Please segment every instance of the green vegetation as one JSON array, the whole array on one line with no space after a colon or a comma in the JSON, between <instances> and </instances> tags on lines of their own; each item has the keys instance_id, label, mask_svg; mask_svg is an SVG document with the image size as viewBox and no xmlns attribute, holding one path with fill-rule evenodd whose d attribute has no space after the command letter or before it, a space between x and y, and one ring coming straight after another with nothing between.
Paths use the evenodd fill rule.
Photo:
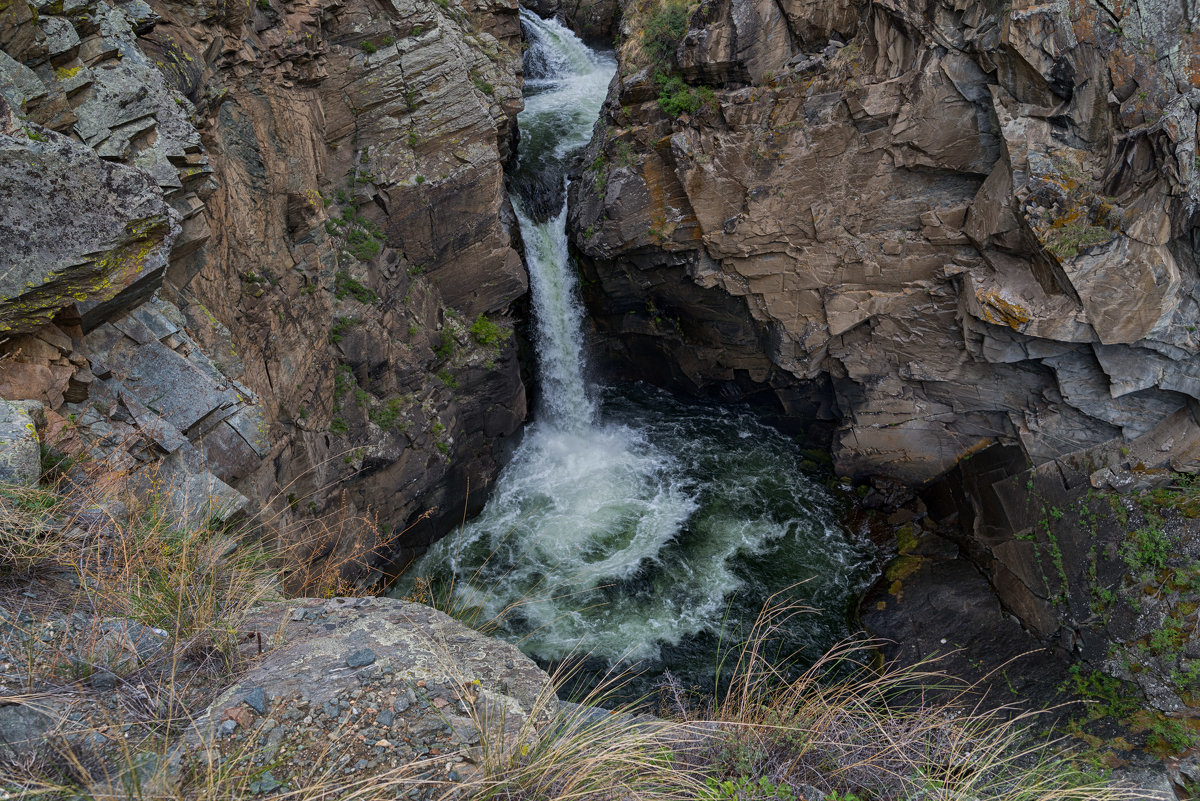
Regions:
<instances>
[{"instance_id":1,"label":"green vegetation","mask_svg":"<svg viewBox=\"0 0 1200 801\"><path fill-rule=\"evenodd\" d=\"M687 31L689 8L686 0L667 0L655 9L645 21L641 36L642 47L656 65L665 66L673 62L676 49Z\"/></svg>"},{"instance_id":2,"label":"green vegetation","mask_svg":"<svg viewBox=\"0 0 1200 801\"><path fill-rule=\"evenodd\" d=\"M1048 250L1060 259L1072 258L1078 255L1080 251L1088 247L1108 241L1114 237L1114 233L1104 226L1090 224L1085 222L1078 222L1050 229L1045 238L1045 245Z\"/></svg>"},{"instance_id":3,"label":"green vegetation","mask_svg":"<svg viewBox=\"0 0 1200 801\"><path fill-rule=\"evenodd\" d=\"M488 347L497 347L511 335L510 331L489 319L481 313L472 324L470 330L471 336L481 345Z\"/></svg>"},{"instance_id":4,"label":"green vegetation","mask_svg":"<svg viewBox=\"0 0 1200 801\"><path fill-rule=\"evenodd\" d=\"M1146 526L1130 533L1128 539L1121 547L1121 554L1132 573L1138 575L1151 571L1156 571L1164 568L1172 547L1169 539L1161 527L1161 518L1152 518Z\"/></svg>"},{"instance_id":5,"label":"green vegetation","mask_svg":"<svg viewBox=\"0 0 1200 801\"><path fill-rule=\"evenodd\" d=\"M330 344L335 344L341 342L346 332L354 328L361 322L359 318L354 316L339 317L331 329L328 337Z\"/></svg>"},{"instance_id":6,"label":"green vegetation","mask_svg":"<svg viewBox=\"0 0 1200 801\"><path fill-rule=\"evenodd\" d=\"M715 105L715 95L712 89L704 86L692 87L686 84L679 75L667 75L660 72L654 77L660 88L658 99L660 108L668 115L678 117L684 114L695 114L701 107Z\"/></svg>"},{"instance_id":7,"label":"green vegetation","mask_svg":"<svg viewBox=\"0 0 1200 801\"><path fill-rule=\"evenodd\" d=\"M365 40L360 43L361 50L368 54L373 54L377 51L377 47L369 41Z\"/></svg>"},{"instance_id":8,"label":"green vegetation","mask_svg":"<svg viewBox=\"0 0 1200 801\"><path fill-rule=\"evenodd\" d=\"M388 401L372 411L370 415L371 419L385 431L395 427L400 420L404 404L400 398L391 398Z\"/></svg>"},{"instance_id":9,"label":"green vegetation","mask_svg":"<svg viewBox=\"0 0 1200 801\"><path fill-rule=\"evenodd\" d=\"M368 304L374 304L380 299L376 292L360 282L344 270L337 273L335 279L335 297L340 300L352 296L361 303Z\"/></svg>"}]
</instances>

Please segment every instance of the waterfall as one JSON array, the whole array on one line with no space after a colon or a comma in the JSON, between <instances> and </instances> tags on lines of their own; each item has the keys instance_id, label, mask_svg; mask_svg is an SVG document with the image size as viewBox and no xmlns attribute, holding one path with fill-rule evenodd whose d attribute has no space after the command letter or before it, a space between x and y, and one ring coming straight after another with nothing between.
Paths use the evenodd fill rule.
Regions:
<instances>
[{"instance_id":1,"label":"waterfall","mask_svg":"<svg viewBox=\"0 0 1200 801\"><path fill-rule=\"evenodd\" d=\"M616 66L612 58L595 54L562 25L522 10L522 23L529 46L526 55L526 106L518 117L521 139L513 199L526 249L533 306L542 404L540 414L545 423L578 432L586 429L595 420L596 410L584 379L583 316L574 273L570 268L566 232L565 174L567 162L588 140Z\"/></svg>"},{"instance_id":2,"label":"waterfall","mask_svg":"<svg viewBox=\"0 0 1200 801\"><path fill-rule=\"evenodd\" d=\"M408 574L426 576L452 590L458 608L476 608L484 620L511 609L499 631L536 657L551 660L585 652L606 665L636 660L687 677L691 668L703 675L723 626L752 620L759 604L773 592L808 579L798 600L830 610L796 622L797 644L824 647L846 633L845 608L865 575L866 556L847 540L830 495L806 476L804 458L791 441L745 412L718 406L684 403L665 393L641 387L618 390L588 385L584 358L583 313L567 248L565 194L567 166L589 139L615 68L613 57L591 51L566 27L521 10L525 36L526 106L519 116L520 150L510 184L523 236L530 277L541 402L518 450L501 474L483 512L456 533L436 543ZM414 585L402 580L393 594L403 597Z\"/></svg>"}]
</instances>

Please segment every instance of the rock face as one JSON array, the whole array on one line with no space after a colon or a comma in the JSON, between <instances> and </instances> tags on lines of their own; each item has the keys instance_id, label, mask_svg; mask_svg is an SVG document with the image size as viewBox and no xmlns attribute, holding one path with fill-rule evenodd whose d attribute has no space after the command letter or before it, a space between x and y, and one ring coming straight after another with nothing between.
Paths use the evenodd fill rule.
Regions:
<instances>
[{"instance_id":1,"label":"rock face","mask_svg":"<svg viewBox=\"0 0 1200 801\"><path fill-rule=\"evenodd\" d=\"M36 484L41 474L39 438L33 416L21 405L0 399L0 484L13 484L24 486Z\"/></svg>"},{"instance_id":2,"label":"rock face","mask_svg":"<svg viewBox=\"0 0 1200 801\"><path fill-rule=\"evenodd\" d=\"M23 334L0 344L0 395L42 399L82 448L135 472L151 465L181 488L239 506L268 506L281 531L331 512L376 511L386 532L423 520L414 542L442 531L467 503L478 505L526 411L514 336L475 336L471 327L484 315L510 334L509 306L527 290L502 177L522 103L520 30L516 2L440 3L422 1L308 0L298 3L18 2L0 7L0 192L8 191L0 237L19 244L0 253L0 327ZM368 531L322 547L353 560L379 545Z\"/></svg>"},{"instance_id":3,"label":"rock face","mask_svg":"<svg viewBox=\"0 0 1200 801\"><path fill-rule=\"evenodd\" d=\"M549 676L511 644L483 636L435 609L395 600L338 598L326 602L307 599L269 607L250 622L268 643L268 650L198 718L184 739L193 749L243 760L247 746L256 742L254 763L269 767L273 781L305 787L334 765L361 780L389 770L394 781L397 766L409 765L416 778L426 778L431 786L468 779L477 768L463 757L533 742L559 710ZM423 759L429 753L447 756Z\"/></svg>"},{"instance_id":4,"label":"rock face","mask_svg":"<svg viewBox=\"0 0 1200 801\"><path fill-rule=\"evenodd\" d=\"M696 8L672 58L655 65L635 35L621 46L621 67L571 199L571 226L602 357L611 370L721 398L758 400L785 418L830 421L836 470L852 478L888 477L941 494L940 515L966 525L968 555L982 567L1008 609L1045 637L1071 618L1040 578L1047 565L1027 541L1036 522L1017 506L1020 488L1133 485L1157 469L1196 471L1199 270L1196 256L1200 179L1197 138L1199 52L1195 9L1154 2L1042 4L791 2L727 1ZM626 28L643 29L650 9L627 9Z\"/></svg>"},{"instance_id":5,"label":"rock face","mask_svg":"<svg viewBox=\"0 0 1200 801\"><path fill-rule=\"evenodd\" d=\"M21 245L5 247L0 255L0 296L7 300L0 309L0 331L19 332L39 326L76 300L90 299L114 308L137 302L137 288L162 277L171 245L179 230L178 215L164 200L161 193L146 172L102 159L94 150L34 122L21 122L0 95L0 173L5 176L0 195L6 213L0 221L0 240Z\"/></svg>"},{"instance_id":6,"label":"rock face","mask_svg":"<svg viewBox=\"0 0 1200 801\"><path fill-rule=\"evenodd\" d=\"M545 18L556 17L561 20L584 39L598 40L600 46L608 47L617 31L621 16L621 4L616 0L531 0L523 5Z\"/></svg>"},{"instance_id":7,"label":"rock face","mask_svg":"<svg viewBox=\"0 0 1200 801\"><path fill-rule=\"evenodd\" d=\"M777 391L830 382L838 427L833 454L843 475L889 475L917 484L939 476L966 455L997 442L1018 443L1035 465L1116 438L1133 439L1193 401L1197 273L1192 239L1199 189L1196 153L1196 43L1180 8L1153 3L1127 4L1117 20L1100 4L959 7L952 3L762 3L733 1L696 10L673 61L687 82L712 85L713 100L674 120L654 100L659 91L630 44L589 158L593 168L573 193L572 228L588 274L597 282L589 298L602 334L613 358L653 374L663 362L696 389L744 395L746 382Z\"/></svg>"}]
</instances>

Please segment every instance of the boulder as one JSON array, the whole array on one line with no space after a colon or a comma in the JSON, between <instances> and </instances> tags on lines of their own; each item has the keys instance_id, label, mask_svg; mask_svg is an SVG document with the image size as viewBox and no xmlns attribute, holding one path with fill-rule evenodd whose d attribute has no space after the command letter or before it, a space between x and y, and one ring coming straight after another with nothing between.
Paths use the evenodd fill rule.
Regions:
<instances>
[{"instance_id":1,"label":"boulder","mask_svg":"<svg viewBox=\"0 0 1200 801\"><path fill-rule=\"evenodd\" d=\"M192 758L204 760L243 753L247 745L255 744L254 764L269 765L274 781L302 787L306 776L322 775L335 764L359 780L415 762L424 762L417 777L445 783L468 779L482 749L512 748L533 742L559 709L549 677L513 645L484 636L432 608L388 598L337 598L330 600L301 599L268 605L243 626L245 631L257 633L251 653L261 644L263 654L253 656L249 668L209 706L184 736ZM435 761L422 759L429 754L441 754ZM274 754L294 755L280 762Z\"/></svg>"}]
</instances>

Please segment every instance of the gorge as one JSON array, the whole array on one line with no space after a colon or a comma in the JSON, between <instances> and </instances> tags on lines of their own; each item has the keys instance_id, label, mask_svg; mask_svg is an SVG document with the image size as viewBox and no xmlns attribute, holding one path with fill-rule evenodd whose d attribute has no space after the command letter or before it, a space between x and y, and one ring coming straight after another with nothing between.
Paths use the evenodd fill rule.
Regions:
<instances>
[{"instance_id":1,"label":"gorge","mask_svg":"<svg viewBox=\"0 0 1200 801\"><path fill-rule=\"evenodd\" d=\"M498 631L536 657L552 661L584 656L601 664L600 676L613 666L631 662L655 676L665 668L699 686L712 683L721 642L749 630L763 602L786 590L824 615L796 626L788 646L812 659L849 634L845 615L861 587L869 562L842 530L836 505L802 468L798 447L742 411L688 404L661 392L597 387L587 379L582 313L567 248L565 195L554 185L566 180L562 167L587 143L615 66L610 56L593 54L567 28L522 11L526 40L526 107L518 116L521 132L517 173L538 172L535 179L517 182L516 207L529 266L541 407L479 516L436 544L391 594L407 598L417 577L435 583L432 593L454 593L454 603L477 611L480 620L502 620Z\"/></svg>"},{"instance_id":2,"label":"gorge","mask_svg":"<svg viewBox=\"0 0 1200 801\"><path fill-rule=\"evenodd\" d=\"M701 3L472 0L10 0L0 10L0 481L18 486L100 488L161 501L191 525L219 517L278 549L280 586L299 596L375 592L410 560L461 607L484 613L516 608L502 633L547 663L582 647L605 665L631 658L702 684L724 618L737 630L770 594L788 587L826 613L800 621L792 646L817 651L859 627L898 640L886 656L911 661L962 644L962 675L1034 649L1034 666L1005 682L1012 692L1042 704L1066 689L1138 697L1133 743L1105 734L1115 761L1170 756L1175 786L1184 793L1200 712L1200 578L1198 370L1200 19L1192 3L726 0ZM354 615L359 606L314 605L311 620ZM381 598L362 605L364 616L400 608ZM306 611L283 628L315 632Z\"/></svg>"}]
</instances>

